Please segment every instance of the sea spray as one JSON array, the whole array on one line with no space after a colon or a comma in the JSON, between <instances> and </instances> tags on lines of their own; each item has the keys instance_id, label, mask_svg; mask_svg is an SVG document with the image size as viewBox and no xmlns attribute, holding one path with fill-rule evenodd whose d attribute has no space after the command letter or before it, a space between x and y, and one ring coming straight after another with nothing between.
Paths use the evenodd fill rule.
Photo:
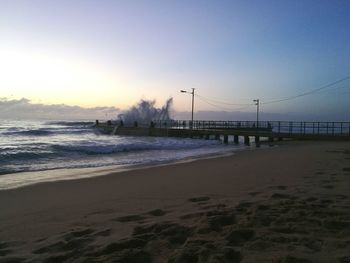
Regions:
<instances>
[{"instance_id":1,"label":"sea spray","mask_svg":"<svg viewBox=\"0 0 350 263\"><path fill-rule=\"evenodd\" d=\"M170 113L173 101L170 97L166 102L164 106L160 108L155 107L156 100L141 100L137 105L132 107L128 110L122 114L118 115L119 120L123 121L124 125L129 126L133 125L136 123L140 126L148 127L151 122L156 122L158 121L167 122L171 120Z\"/></svg>"}]
</instances>

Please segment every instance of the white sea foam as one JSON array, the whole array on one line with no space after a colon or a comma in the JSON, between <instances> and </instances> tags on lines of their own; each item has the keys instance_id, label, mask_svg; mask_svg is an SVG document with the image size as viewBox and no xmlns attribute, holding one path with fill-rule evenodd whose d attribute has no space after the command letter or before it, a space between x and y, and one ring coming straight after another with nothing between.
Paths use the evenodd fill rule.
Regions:
<instances>
[{"instance_id":1,"label":"white sea foam","mask_svg":"<svg viewBox=\"0 0 350 263\"><path fill-rule=\"evenodd\" d=\"M116 136L101 134L94 129L92 122L49 122L27 121L23 122L15 121L0 122L0 189L11 188L39 182L67 179L72 179L70 174L76 174L76 169L116 167L133 167L141 165L157 165L166 163L186 160L205 156L222 154L236 150L244 146L225 145L220 141L183 138L151 137L138 137ZM81 174L72 177L79 178L85 175ZM36 131L45 131L46 133L38 132Z\"/></svg>"}]
</instances>

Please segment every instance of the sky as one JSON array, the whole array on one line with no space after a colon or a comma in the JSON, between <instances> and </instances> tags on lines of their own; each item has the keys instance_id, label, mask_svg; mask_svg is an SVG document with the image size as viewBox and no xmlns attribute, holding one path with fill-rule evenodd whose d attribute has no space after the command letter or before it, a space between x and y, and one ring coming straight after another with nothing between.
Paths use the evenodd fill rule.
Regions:
<instances>
[{"instance_id":1,"label":"sky","mask_svg":"<svg viewBox=\"0 0 350 263\"><path fill-rule=\"evenodd\" d=\"M0 5L0 99L4 105L23 103L32 104L32 108L50 105L85 108L127 109L142 99L155 99L160 107L168 98L174 97L174 112L191 112L191 95L178 91L195 89L195 112L253 112L257 109L252 100L259 99L262 117L272 114L292 114L307 115L344 116L345 120L349 120L350 104L350 40L350 0L324 0L264 0L225 1L187 0L170 1L158 0L103 0L99 1L81 0L70 1L42 0L1 0ZM328 87L326 86L344 78L344 80ZM296 96L315 91L304 96Z\"/></svg>"}]
</instances>

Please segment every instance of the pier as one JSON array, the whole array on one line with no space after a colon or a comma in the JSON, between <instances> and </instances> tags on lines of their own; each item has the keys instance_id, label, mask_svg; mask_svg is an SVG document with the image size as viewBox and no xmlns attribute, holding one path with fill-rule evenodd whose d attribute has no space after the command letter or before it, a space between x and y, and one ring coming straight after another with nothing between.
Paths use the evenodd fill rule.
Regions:
<instances>
[{"instance_id":1,"label":"pier","mask_svg":"<svg viewBox=\"0 0 350 263\"><path fill-rule=\"evenodd\" d=\"M225 143L229 142L231 138L235 144L239 142L239 137L242 137L245 144L249 144L252 138L258 146L261 138L266 138L271 142L275 140L291 139L302 140L350 140L350 122L315 122L275 121L216 121L198 120L194 121L180 120L172 120L168 121L153 121L150 123L135 123L132 125L124 125L118 121L110 121L104 122L96 121L96 127L109 134L137 136L162 136L175 137L213 139L221 140Z\"/></svg>"}]
</instances>

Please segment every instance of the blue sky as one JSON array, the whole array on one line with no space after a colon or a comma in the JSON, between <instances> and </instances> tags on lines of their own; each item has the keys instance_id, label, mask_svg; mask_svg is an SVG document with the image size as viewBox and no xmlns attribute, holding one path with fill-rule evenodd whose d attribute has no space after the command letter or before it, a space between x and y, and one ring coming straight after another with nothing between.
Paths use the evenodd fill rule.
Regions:
<instances>
[{"instance_id":1,"label":"blue sky","mask_svg":"<svg viewBox=\"0 0 350 263\"><path fill-rule=\"evenodd\" d=\"M0 59L0 67L4 77L0 79L0 97L18 99L25 97L36 103L78 105L84 107L111 106L122 108L130 107L140 99L155 99L161 104L169 97L173 97L175 110L180 111L190 110L191 105L190 95L178 93L180 89L195 89L200 97L196 98L196 110L208 111L222 110L233 111L238 110L255 111L254 105L246 108L229 104L251 104L253 99L260 98L262 111L280 113L296 112L317 113L324 111L337 113L349 111L350 80L337 84L334 90L327 90L283 103L263 104L272 100L304 93L350 75L350 1L284 1L129 1L11 1L0 1Z\"/></svg>"}]
</instances>

